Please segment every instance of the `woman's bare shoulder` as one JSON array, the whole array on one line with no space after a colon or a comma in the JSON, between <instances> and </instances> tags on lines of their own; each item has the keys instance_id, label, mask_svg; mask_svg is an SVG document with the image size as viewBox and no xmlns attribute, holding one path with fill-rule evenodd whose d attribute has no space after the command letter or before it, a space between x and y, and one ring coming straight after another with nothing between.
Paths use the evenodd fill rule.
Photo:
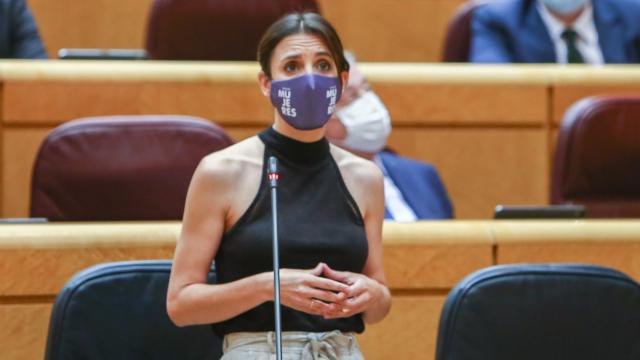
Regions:
<instances>
[{"instance_id":1,"label":"woman's bare shoulder","mask_svg":"<svg viewBox=\"0 0 640 360\"><path fill-rule=\"evenodd\" d=\"M377 165L373 162L355 155L336 146L332 145L331 150L332 155L337 164L345 184L348 190L358 205L361 213L365 219L378 217L384 214L384 208L383 203L384 195L383 176ZM373 217L370 214L376 215Z\"/></svg>"},{"instance_id":2,"label":"woman's bare shoulder","mask_svg":"<svg viewBox=\"0 0 640 360\"><path fill-rule=\"evenodd\" d=\"M257 136L253 136L228 147L205 156L198 167L198 171L202 172L208 176L225 176L240 175L246 170L253 168L261 168L263 159L264 150L264 146Z\"/></svg>"},{"instance_id":3,"label":"woman's bare shoulder","mask_svg":"<svg viewBox=\"0 0 640 360\"><path fill-rule=\"evenodd\" d=\"M358 182L364 181L368 184L377 182L378 181L382 181L383 176L379 168L374 162L355 155L334 145L331 145L331 153L344 176L347 176Z\"/></svg>"}]
</instances>

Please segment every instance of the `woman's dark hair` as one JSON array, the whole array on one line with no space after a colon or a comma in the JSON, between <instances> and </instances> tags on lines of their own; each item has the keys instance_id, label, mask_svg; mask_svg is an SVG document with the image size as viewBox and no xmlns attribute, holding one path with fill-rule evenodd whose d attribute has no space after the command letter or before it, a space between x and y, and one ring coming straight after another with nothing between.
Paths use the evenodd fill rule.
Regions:
<instances>
[{"instance_id":1,"label":"woman's dark hair","mask_svg":"<svg viewBox=\"0 0 640 360\"><path fill-rule=\"evenodd\" d=\"M271 57L275 48L281 40L290 35L299 34L312 34L317 36L322 39L328 48L337 66L338 75L343 71L349 71L349 63L345 57L342 44L335 30L330 23L317 13L309 12L298 12L288 14L282 17L270 26L262 37L258 46L258 61L263 72L271 79Z\"/></svg>"}]
</instances>

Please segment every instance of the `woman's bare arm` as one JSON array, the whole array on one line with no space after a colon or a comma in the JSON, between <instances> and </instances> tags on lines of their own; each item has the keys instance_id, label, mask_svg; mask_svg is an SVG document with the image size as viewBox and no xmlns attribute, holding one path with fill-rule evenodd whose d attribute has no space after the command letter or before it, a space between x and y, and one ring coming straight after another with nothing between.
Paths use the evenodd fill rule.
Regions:
<instances>
[{"instance_id":1,"label":"woman's bare arm","mask_svg":"<svg viewBox=\"0 0 640 360\"><path fill-rule=\"evenodd\" d=\"M332 270L327 265L323 271L325 276L349 285L348 298L339 304L337 311L326 316L329 318L351 316L358 313L363 313L363 320L368 323L376 323L383 319L391 308L391 297L384 274L382 258L382 226L384 218L384 193L383 176L375 164L369 161L359 160L357 164L345 172L347 176L344 181L351 185L350 190L360 205L364 220L369 252L362 274Z\"/></svg>"}]
</instances>

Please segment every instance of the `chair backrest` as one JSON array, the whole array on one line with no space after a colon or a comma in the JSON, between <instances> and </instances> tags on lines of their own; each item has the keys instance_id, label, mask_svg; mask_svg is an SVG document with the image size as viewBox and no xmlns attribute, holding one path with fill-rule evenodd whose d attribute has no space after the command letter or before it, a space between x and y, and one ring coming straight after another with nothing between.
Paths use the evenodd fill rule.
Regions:
<instances>
[{"instance_id":1,"label":"chair backrest","mask_svg":"<svg viewBox=\"0 0 640 360\"><path fill-rule=\"evenodd\" d=\"M107 263L91 267L77 274L67 282L56 299L52 311L45 355L45 360L94 359L217 359L221 356L221 341L208 325L176 327L167 316L166 297L171 261L153 260ZM215 282L215 272L212 267L209 277L209 283Z\"/></svg>"},{"instance_id":2,"label":"chair backrest","mask_svg":"<svg viewBox=\"0 0 640 360\"><path fill-rule=\"evenodd\" d=\"M551 185L551 203L556 204L576 203L585 206L587 217L640 217L640 97L591 97L579 101L568 110L561 125L556 146Z\"/></svg>"},{"instance_id":3,"label":"chair backrest","mask_svg":"<svg viewBox=\"0 0 640 360\"><path fill-rule=\"evenodd\" d=\"M443 307L438 334L436 360L521 360L558 359L573 360L608 359L625 360L640 359L640 285L621 272L598 266L570 264L541 264L496 266L480 270L468 276L452 289Z\"/></svg>"},{"instance_id":4,"label":"chair backrest","mask_svg":"<svg viewBox=\"0 0 640 360\"><path fill-rule=\"evenodd\" d=\"M202 119L184 116L119 116L82 119L66 123L53 130L44 140L37 155L32 176L31 207L31 217L44 217L54 221L146 220L176 220L181 218L189 182L198 163L206 155L232 144L232 140L221 128Z\"/></svg>"},{"instance_id":5,"label":"chair backrest","mask_svg":"<svg viewBox=\"0 0 640 360\"><path fill-rule=\"evenodd\" d=\"M468 0L459 6L448 25L443 46L442 59L443 62L456 62L463 63L469 61L472 31L471 26L472 17L475 9L487 2L489 0Z\"/></svg>"},{"instance_id":6,"label":"chair backrest","mask_svg":"<svg viewBox=\"0 0 640 360\"><path fill-rule=\"evenodd\" d=\"M181 60L235 60L256 61L257 46L262 35L273 22L288 12L305 10L320 12L315 0L220 0L154 0L150 13L147 30L146 48L149 59Z\"/></svg>"}]
</instances>

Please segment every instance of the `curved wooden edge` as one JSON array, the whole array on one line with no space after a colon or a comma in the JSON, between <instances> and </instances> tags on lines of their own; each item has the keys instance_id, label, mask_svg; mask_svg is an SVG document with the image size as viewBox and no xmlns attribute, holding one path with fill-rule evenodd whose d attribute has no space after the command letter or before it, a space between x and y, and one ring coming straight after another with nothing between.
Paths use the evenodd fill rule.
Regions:
<instances>
[{"instance_id":1,"label":"curved wooden edge","mask_svg":"<svg viewBox=\"0 0 640 360\"><path fill-rule=\"evenodd\" d=\"M113 248L126 247L152 247L175 246L180 230L180 221L167 221L165 222L112 222L25 224L0 225L0 250L15 249L45 249L100 248L109 247Z\"/></svg>"},{"instance_id":2,"label":"curved wooden edge","mask_svg":"<svg viewBox=\"0 0 640 360\"><path fill-rule=\"evenodd\" d=\"M494 234L497 246L504 244L542 243L573 242L593 243L598 242L608 243L617 242L635 242L640 243L640 221L636 220L554 220L506 221L502 220L493 222L491 226Z\"/></svg>"},{"instance_id":3,"label":"curved wooden edge","mask_svg":"<svg viewBox=\"0 0 640 360\"><path fill-rule=\"evenodd\" d=\"M440 293L451 288L465 276L476 270L496 264L536 262L585 262L614 267L636 277L640 276L640 231L640 220L526 221L457 221L426 221L411 223L385 222L383 233L384 267L390 289L397 292ZM35 296L56 294L64 283L75 273L89 266L104 262L143 259L168 259L172 257L180 229L180 222L131 222L127 223L67 223L0 226L0 296Z\"/></svg>"},{"instance_id":4,"label":"curved wooden edge","mask_svg":"<svg viewBox=\"0 0 640 360\"><path fill-rule=\"evenodd\" d=\"M386 221L383 226L383 238L384 244L388 246L401 245L410 245L427 244L431 245L460 244L480 244L489 245L493 244L493 237L490 222L484 221L438 220L440 221L421 221L410 223L402 223Z\"/></svg>"},{"instance_id":5,"label":"curved wooden edge","mask_svg":"<svg viewBox=\"0 0 640 360\"><path fill-rule=\"evenodd\" d=\"M0 225L0 249L37 248L95 247L112 246L116 247L125 245L133 247L140 246L153 246L175 245L180 231L181 222L177 221L159 221L157 222L105 222L22 224ZM427 244L440 245L462 243L492 244L490 227L487 221L451 221L423 221L412 223L405 223L385 222L383 229L384 244L388 246L401 245L423 245Z\"/></svg>"},{"instance_id":6,"label":"curved wooden edge","mask_svg":"<svg viewBox=\"0 0 640 360\"><path fill-rule=\"evenodd\" d=\"M482 84L546 85L565 84L638 84L640 80L640 67L632 65L612 65L602 66L568 65L560 66L552 64L540 65L523 64L513 65L481 65L429 63L401 63L381 62L379 63L361 63L360 67L371 82L379 83ZM103 80L114 81L123 81L192 82L196 81L243 82L255 82L259 68L257 62L169 61L102 61L62 60L0 60L0 81L58 81L62 80L91 81Z\"/></svg>"}]
</instances>

